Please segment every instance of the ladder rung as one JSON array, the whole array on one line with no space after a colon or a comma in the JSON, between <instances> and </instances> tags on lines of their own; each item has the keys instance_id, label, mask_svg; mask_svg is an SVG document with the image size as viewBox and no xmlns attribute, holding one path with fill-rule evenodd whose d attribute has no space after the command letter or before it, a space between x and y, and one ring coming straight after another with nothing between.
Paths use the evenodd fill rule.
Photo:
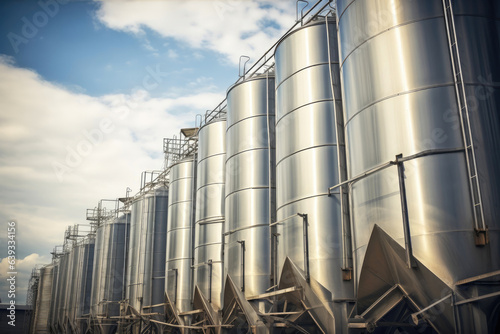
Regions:
<instances>
[{"instance_id":1,"label":"ladder rung","mask_svg":"<svg viewBox=\"0 0 500 334\"><path fill-rule=\"evenodd\" d=\"M478 203L474 205L476 207L481 205L481 203Z\"/></svg>"},{"instance_id":2,"label":"ladder rung","mask_svg":"<svg viewBox=\"0 0 500 334\"><path fill-rule=\"evenodd\" d=\"M477 178L477 175L473 175L469 178Z\"/></svg>"}]
</instances>

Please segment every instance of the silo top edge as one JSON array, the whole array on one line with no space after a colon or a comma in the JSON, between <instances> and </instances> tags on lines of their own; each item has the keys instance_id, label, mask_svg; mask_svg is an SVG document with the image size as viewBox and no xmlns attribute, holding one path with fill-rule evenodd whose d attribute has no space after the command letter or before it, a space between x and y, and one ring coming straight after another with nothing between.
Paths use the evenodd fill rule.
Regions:
<instances>
[{"instance_id":1,"label":"silo top edge","mask_svg":"<svg viewBox=\"0 0 500 334\"><path fill-rule=\"evenodd\" d=\"M325 24L325 21L327 17L323 16L319 17L317 17L313 20L305 25L302 26L296 29L281 37L276 46L274 50L274 58L276 55L276 53L281 43L286 39L295 33L302 30L306 28L312 27L312 26ZM329 21L328 24L336 24L337 20L337 16L328 16Z\"/></svg>"},{"instance_id":2,"label":"silo top edge","mask_svg":"<svg viewBox=\"0 0 500 334\"><path fill-rule=\"evenodd\" d=\"M256 76L246 79L240 82L235 83L230 86L229 87L226 91L226 97L232 89L238 86L246 83L252 81L267 79L275 79L275 74L273 73L266 74L264 73L265 74L260 74Z\"/></svg>"}]
</instances>

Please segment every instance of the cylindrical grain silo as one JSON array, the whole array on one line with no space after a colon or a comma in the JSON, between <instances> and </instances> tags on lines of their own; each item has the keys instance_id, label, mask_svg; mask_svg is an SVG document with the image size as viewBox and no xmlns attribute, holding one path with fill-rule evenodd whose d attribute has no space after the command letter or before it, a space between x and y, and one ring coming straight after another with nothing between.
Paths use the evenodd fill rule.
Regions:
<instances>
[{"instance_id":1,"label":"cylindrical grain silo","mask_svg":"<svg viewBox=\"0 0 500 334\"><path fill-rule=\"evenodd\" d=\"M225 141L226 119L215 119L201 127L198 133L198 147L196 193L195 237L194 254L194 283L211 303L215 309L221 309L221 297L223 282L222 246L223 242L222 236L224 223L225 165L225 152L226 148Z\"/></svg>"},{"instance_id":2,"label":"cylindrical grain silo","mask_svg":"<svg viewBox=\"0 0 500 334\"><path fill-rule=\"evenodd\" d=\"M170 300L175 306L178 312L185 312L192 309L192 265L193 257L192 253L193 219L193 208L195 176L195 171L196 165L193 157L188 157L171 166L170 173L169 196L167 236L165 283L165 290Z\"/></svg>"},{"instance_id":3,"label":"cylindrical grain silo","mask_svg":"<svg viewBox=\"0 0 500 334\"><path fill-rule=\"evenodd\" d=\"M105 291L106 271L108 267L108 260L107 255L109 247L109 221L107 219L100 222L100 225L96 228L95 251L93 273L92 286L91 309L91 314L94 319L101 318L106 316L105 311L106 304L105 301Z\"/></svg>"},{"instance_id":4,"label":"cylindrical grain silo","mask_svg":"<svg viewBox=\"0 0 500 334\"><path fill-rule=\"evenodd\" d=\"M68 279L70 272L70 253L68 249L65 249L63 255L61 256L58 279L58 291L56 311L57 318L56 319L56 323L58 330L64 332L68 329L66 328L65 315L66 301L67 295Z\"/></svg>"},{"instance_id":5,"label":"cylindrical grain silo","mask_svg":"<svg viewBox=\"0 0 500 334\"><path fill-rule=\"evenodd\" d=\"M128 240L130 221L130 214L126 213L116 218L111 222L109 227L110 231L109 236L109 247L107 255L109 268L106 268L105 289L105 298L107 302L106 313L108 317L115 317L120 315L120 307L119 302L125 298L125 272Z\"/></svg>"},{"instance_id":6,"label":"cylindrical grain silo","mask_svg":"<svg viewBox=\"0 0 500 334\"><path fill-rule=\"evenodd\" d=\"M394 166L380 170L360 179L352 184L353 248L357 271L359 298L367 301L358 302L358 311L362 312L389 288L387 280L372 274L375 260L371 241L379 228L419 263L411 265L407 277L421 277L426 269L442 283L443 289L427 289L435 284L416 285L414 281L398 275L397 282L412 295L418 307L423 308L449 293L464 304L455 308L450 308L450 302L443 303L443 314L430 322L443 331L484 332L494 332L492 307L483 308L482 303L499 304L495 299L474 303L464 302L461 298L478 297L492 291L476 283L474 277L500 270L499 220L500 178L496 171L500 161L500 89L497 84L500 80L500 40L499 33L500 3L491 0L471 1L462 0L446 1L338 0L341 67L348 157L348 174L351 179L396 159L396 155L402 154L404 171ZM403 203L401 194L406 195L407 203Z\"/></svg>"},{"instance_id":7,"label":"cylindrical grain silo","mask_svg":"<svg viewBox=\"0 0 500 334\"><path fill-rule=\"evenodd\" d=\"M76 306L78 302L78 285L82 278L81 276L80 261L80 253L81 245L75 243L72 248L70 252L71 265L70 270L68 276L68 282L66 302L66 309L65 311L67 320L66 320L69 331L75 332L77 331L76 314Z\"/></svg>"},{"instance_id":8,"label":"cylindrical grain silo","mask_svg":"<svg viewBox=\"0 0 500 334\"><path fill-rule=\"evenodd\" d=\"M150 308L150 306L164 303L165 265L166 233L167 223L168 189L164 187L158 187L139 195L133 202L131 206L131 212L129 256L127 262L127 273L126 296L130 305L139 312L151 313L156 312L162 312L163 307Z\"/></svg>"},{"instance_id":9,"label":"cylindrical grain silo","mask_svg":"<svg viewBox=\"0 0 500 334\"><path fill-rule=\"evenodd\" d=\"M334 315L338 332L346 328L345 316L339 313L347 314L348 304L353 297L352 281L344 280L343 271L349 269L350 246L345 199L338 190L328 194L329 186L337 184L345 177L345 155L343 149L342 112L336 22L334 16L317 19L285 36L278 44L275 51L276 71L276 186L278 233L278 268L281 269L286 257L290 259L331 293L331 298L327 298L327 302L340 301L331 306L340 312Z\"/></svg>"},{"instance_id":10,"label":"cylindrical grain silo","mask_svg":"<svg viewBox=\"0 0 500 334\"><path fill-rule=\"evenodd\" d=\"M83 242L81 250L81 261L82 271L80 284L78 288L79 292L79 301L77 305L76 314L77 321L79 324L80 332L85 332L88 324L87 318L90 312L91 300L92 281L94 264L94 256L95 236L88 236Z\"/></svg>"},{"instance_id":11,"label":"cylindrical grain silo","mask_svg":"<svg viewBox=\"0 0 500 334\"><path fill-rule=\"evenodd\" d=\"M275 82L274 75L265 74L236 84L229 89L227 95L226 171L225 218L225 246L224 273L231 276L232 280L243 290L246 296L255 296L266 292L270 286L271 278L271 251L270 224L275 218L275 191L274 176L275 164L274 131Z\"/></svg>"},{"instance_id":12,"label":"cylindrical grain silo","mask_svg":"<svg viewBox=\"0 0 500 334\"><path fill-rule=\"evenodd\" d=\"M60 262L59 259L54 259L52 263L54 267L53 269L51 298L50 306L48 324L50 332L53 333L55 329L56 323L56 309L57 305L58 287L58 282Z\"/></svg>"},{"instance_id":13,"label":"cylindrical grain silo","mask_svg":"<svg viewBox=\"0 0 500 334\"><path fill-rule=\"evenodd\" d=\"M33 329L32 333L41 334L46 334L50 333L49 320L50 306L51 302L54 266L52 263L41 268L40 269L40 276L38 286L38 290L36 299L35 310L35 317L33 320Z\"/></svg>"}]
</instances>

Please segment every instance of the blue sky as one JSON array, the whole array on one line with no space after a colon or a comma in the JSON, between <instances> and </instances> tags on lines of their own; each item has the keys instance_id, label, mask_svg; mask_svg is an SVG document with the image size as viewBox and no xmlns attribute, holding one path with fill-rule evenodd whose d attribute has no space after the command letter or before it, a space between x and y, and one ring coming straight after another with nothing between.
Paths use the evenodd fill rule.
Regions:
<instances>
[{"instance_id":1,"label":"blue sky","mask_svg":"<svg viewBox=\"0 0 500 334\"><path fill-rule=\"evenodd\" d=\"M25 303L27 281L34 265L49 263L51 248L62 243L64 231L68 225L85 224L85 210L96 206L99 199L123 197L128 186L134 195L139 189L141 171L161 169L163 165L162 140L178 133L180 128L193 126L197 115L215 107L224 99L226 89L238 78L238 58L244 54L256 59L276 41L295 21L295 0L190 1L86 1L44 0L36 1L2 0L0 4L0 258L0 299L7 301L5 275L7 271L6 250L7 221L17 220L17 304Z\"/></svg>"}]
</instances>

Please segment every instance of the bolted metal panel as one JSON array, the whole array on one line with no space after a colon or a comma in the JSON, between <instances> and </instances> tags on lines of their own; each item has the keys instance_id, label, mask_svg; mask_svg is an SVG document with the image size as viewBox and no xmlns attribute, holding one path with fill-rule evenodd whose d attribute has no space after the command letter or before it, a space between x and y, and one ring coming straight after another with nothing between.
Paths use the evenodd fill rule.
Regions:
<instances>
[{"instance_id":1,"label":"bolted metal panel","mask_svg":"<svg viewBox=\"0 0 500 334\"><path fill-rule=\"evenodd\" d=\"M271 278L271 243L269 223L275 218L275 195L274 172L275 160L274 129L275 81L273 75L262 75L231 87L227 94L226 172L225 223L225 249L224 270L243 291L247 297L265 293L270 286Z\"/></svg>"},{"instance_id":2,"label":"bolted metal panel","mask_svg":"<svg viewBox=\"0 0 500 334\"><path fill-rule=\"evenodd\" d=\"M198 152L197 163L195 233L194 254L194 284L197 285L206 298L210 298L212 305L216 308L221 308L221 300L223 273L222 260L222 237L224 221L225 167L225 157L226 143L225 139L226 119L217 119L203 126L198 133Z\"/></svg>"},{"instance_id":3,"label":"bolted metal panel","mask_svg":"<svg viewBox=\"0 0 500 334\"><path fill-rule=\"evenodd\" d=\"M127 264L126 297L132 307L141 312L144 307L164 303L166 231L168 203L168 188L160 187L141 195L132 204L131 208L129 249ZM147 312L162 312L157 308L147 309Z\"/></svg>"},{"instance_id":4,"label":"bolted metal panel","mask_svg":"<svg viewBox=\"0 0 500 334\"><path fill-rule=\"evenodd\" d=\"M275 50L276 70L276 180L278 235L278 267L280 271L287 257L327 289L335 299L353 298L353 283L343 280L342 269L348 266L349 248L348 232L344 230L349 223L342 219L341 197L338 189L328 196L328 184L336 185L346 175L343 149L342 110L336 25L335 17L327 17L328 22L323 18L315 20L283 37ZM338 331L344 326L339 314L336 318Z\"/></svg>"},{"instance_id":5,"label":"bolted metal panel","mask_svg":"<svg viewBox=\"0 0 500 334\"><path fill-rule=\"evenodd\" d=\"M192 252L193 214L194 181L196 163L191 156L171 166L170 174L169 200L167 234L166 268L164 273L166 277L165 282L165 291L179 312L185 312L192 309L191 303L192 297L192 270L191 266L193 257Z\"/></svg>"}]
</instances>

